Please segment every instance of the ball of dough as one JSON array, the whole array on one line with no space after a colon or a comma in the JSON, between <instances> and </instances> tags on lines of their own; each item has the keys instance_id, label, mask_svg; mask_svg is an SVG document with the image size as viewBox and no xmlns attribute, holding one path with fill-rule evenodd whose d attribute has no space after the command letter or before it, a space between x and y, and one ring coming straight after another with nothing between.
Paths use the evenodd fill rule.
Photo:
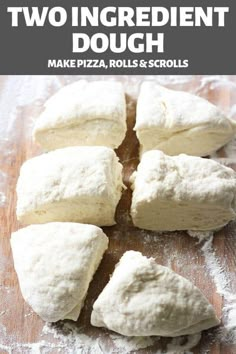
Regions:
<instances>
[{"instance_id":1,"label":"ball of dough","mask_svg":"<svg viewBox=\"0 0 236 354\"><path fill-rule=\"evenodd\" d=\"M133 192L131 209L131 213L134 225L140 228L159 231L190 230L214 230L220 228L236 217L236 173L231 169L220 164L213 160L189 156L182 154L178 156L167 156L162 151L154 150L143 154L142 158L137 170L131 177Z\"/></svg>"},{"instance_id":2,"label":"ball of dough","mask_svg":"<svg viewBox=\"0 0 236 354\"><path fill-rule=\"evenodd\" d=\"M25 300L42 319L46 321L53 322L63 319L70 319L76 321L83 306L89 285L95 272L99 265L103 255L108 246L108 239L101 229L92 225L73 223L50 223L42 225L32 225L13 233L11 237L11 244L14 262L14 266L17 273L22 294Z\"/></svg>"},{"instance_id":3,"label":"ball of dough","mask_svg":"<svg viewBox=\"0 0 236 354\"><path fill-rule=\"evenodd\" d=\"M37 142L46 150L51 150L71 146L85 145L104 146L115 148L121 144L126 134L126 112L125 95L121 83L113 81L105 81L89 82L81 80L72 84L65 86L49 99L45 104L45 109L36 122L33 133L34 139Z\"/></svg>"},{"instance_id":4,"label":"ball of dough","mask_svg":"<svg viewBox=\"0 0 236 354\"><path fill-rule=\"evenodd\" d=\"M184 278L167 268L157 264L153 258L147 258L138 252L128 251L122 257L117 265L113 274L109 282L93 305L93 311L91 317L91 324L98 327L105 327L126 336L152 336L152 335L173 337L196 333L220 324L211 305L198 288Z\"/></svg>"},{"instance_id":5,"label":"ball of dough","mask_svg":"<svg viewBox=\"0 0 236 354\"><path fill-rule=\"evenodd\" d=\"M140 153L150 150L156 149L160 150L169 155L176 155L183 153L195 156L205 156L212 153L224 145L232 139L236 132L236 123L232 120L228 119L218 108L206 100L197 96L184 92L171 90L160 86L154 82L144 82L141 87L140 93L138 98L137 107L136 125L134 129L141 144Z\"/></svg>"},{"instance_id":6,"label":"ball of dough","mask_svg":"<svg viewBox=\"0 0 236 354\"><path fill-rule=\"evenodd\" d=\"M79 222L103 226L107 226L115 224L114 216L118 202L121 196L122 188L122 165L118 162L118 158L112 149L105 147L67 147L69 148L60 149L35 157L25 162L21 168L19 178L17 184L17 216L20 221L26 224L37 223L44 223L54 221L64 221Z\"/></svg>"}]
</instances>

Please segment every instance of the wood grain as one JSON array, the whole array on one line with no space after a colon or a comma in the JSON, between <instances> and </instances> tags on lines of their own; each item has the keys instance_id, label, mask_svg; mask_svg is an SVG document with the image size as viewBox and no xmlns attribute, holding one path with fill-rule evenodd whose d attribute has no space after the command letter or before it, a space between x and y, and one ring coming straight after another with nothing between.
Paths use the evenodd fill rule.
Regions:
<instances>
[{"instance_id":1,"label":"wood grain","mask_svg":"<svg viewBox=\"0 0 236 354\"><path fill-rule=\"evenodd\" d=\"M124 181L127 187L123 194L118 206L116 215L117 225L104 228L104 232L109 236L110 244L102 262L91 283L84 307L77 323L78 328L83 328L83 333L93 337L103 336L106 341L109 330L93 328L90 324L90 316L93 303L108 281L116 263L124 252L131 249L141 251L144 255L155 257L158 263L168 266L191 281L200 288L215 308L220 317L223 304L221 296L217 294L214 283L205 266L205 260L201 251L201 245L184 232L165 233L161 235L137 229L133 227L129 212L131 200L131 193L129 181L129 177L136 168L138 163L138 141L133 130L136 105L135 99L127 94L127 116L128 130L125 140L117 151L118 156L124 167ZM14 129L14 137L4 145L4 151L0 149L0 170L8 175L5 191L7 198L6 205L0 209L0 314L6 311L0 318L0 323L6 327L7 335L20 343L35 342L41 340L41 331L44 324L36 314L32 314L28 305L23 301L16 276L14 271L9 241L10 233L23 226L17 222L15 215L16 196L15 187L20 167L25 160L40 153L40 149L33 144L27 132L28 128L24 124L24 117L37 115L42 109L41 105L22 106L17 112L17 120ZM236 249L235 225L232 223L216 234L214 238L214 248L220 263L226 267L231 277L231 283L232 291L236 291L235 267ZM236 346L214 342L214 334L216 330L204 332L200 344L194 349L194 354L206 353L217 354L232 354L236 352ZM209 88L204 87L204 91L198 93L215 103L219 103L222 107L227 107L232 104L232 98L230 90L225 89L214 91ZM143 350L139 350L139 353L156 353L161 347L163 351L169 339L163 339L154 346ZM198 86L200 77L194 77L185 89L191 89ZM3 76L0 80L0 95L6 88L7 78ZM219 151L218 157L225 157L223 149ZM24 353L24 348L14 352ZM57 349L52 349L50 353L57 353ZM0 342L4 340L0 336ZM0 353L8 352L0 350ZM59 79L63 82L63 77ZM123 77L118 78L123 81Z\"/></svg>"}]
</instances>

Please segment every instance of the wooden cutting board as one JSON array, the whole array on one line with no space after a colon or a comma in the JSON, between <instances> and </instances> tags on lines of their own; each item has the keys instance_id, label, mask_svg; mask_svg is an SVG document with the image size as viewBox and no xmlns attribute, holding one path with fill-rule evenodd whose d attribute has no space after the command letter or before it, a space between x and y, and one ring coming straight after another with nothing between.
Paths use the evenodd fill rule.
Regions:
<instances>
[{"instance_id":1,"label":"wooden cutting board","mask_svg":"<svg viewBox=\"0 0 236 354\"><path fill-rule=\"evenodd\" d=\"M118 156L124 167L124 181L128 188L123 194L117 209L116 218L117 222L116 226L104 228L104 232L109 236L109 248L90 286L84 307L78 321L73 326L90 338L99 338L101 351L89 349L85 351L78 347L74 353L129 353L130 349L126 346L117 348L108 330L95 328L90 326L90 316L93 303L108 281L109 277L122 254L127 250L134 250L141 251L144 255L154 257L158 263L170 267L175 271L188 279L198 286L213 305L220 318L224 304L224 298L217 293L217 289L226 285L232 294L236 292L236 279L235 275L236 257L236 225L232 223L219 232L215 234L213 244L204 251L204 243L199 243L197 239L189 236L184 232L165 233L161 235L156 233L137 229L133 227L129 214L131 195L129 180L130 174L136 169L138 162L138 149L139 145L133 129L135 120L136 94L140 83L145 77L118 76L114 79L122 81L126 90L128 131L125 140L117 151ZM45 345L28 346L27 343L37 343L43 340L42 334L43 322L22 299L16 275L14 271L9 241L11 232L23 226L16 220L15 212L16 198L15 187L20 167L25 160L40 153L40 149L31 142L30 132L34 119L42 110L42 104L59 86L78 79L78 77L0 77L0 190L6 195L6 202L0 192L1 203L0 208L0 353L9 353L11 348L12 353L34 353L33 349L41 347L37 353L68 353L69 345L59 348L61 342L50 334L45 340ZM166 83L168 87L179 88L199 94L227 111L231 107L236 103L236 77L216 78L195 76L193 77L172 78L154 77L150 78ZM217 354L231 354L236 353L236 345L227 343L223 343L218 329L203 332L201 342L191 352L198 354L212 353ZM165 353L165 348L171 340L167 339L154 339L154 345L133 352L140 353ZM236 155L227 156L227 149L221 149L214 157L236 169ZM184 349L179 349L170 353L184 353ZM34 94L32 99L24 99L27 94L30 98L33 90ZM59 327L64 327L62 322Z\"/></svg>"}]
</instances>

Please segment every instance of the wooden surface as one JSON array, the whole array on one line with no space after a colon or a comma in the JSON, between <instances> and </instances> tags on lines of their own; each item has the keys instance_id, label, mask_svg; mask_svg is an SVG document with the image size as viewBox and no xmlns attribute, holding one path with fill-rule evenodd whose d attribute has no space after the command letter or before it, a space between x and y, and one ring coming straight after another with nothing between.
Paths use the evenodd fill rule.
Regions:
<instances>
[{"instance_id":1,"label":"wooden surface","mask_svg":"<svg viewBox=\"0 0 236 354\"><path fill-rule=\"evenodd\" d=\"M135 170L138 163L138 141L132 129L135 121L135 99L128 92L127 97L128 133L121 147L116 151L124 167L124 180L128 188L123 194L116 213L117 226L103 228L105 232L109 237L109 248L90 286L86 301L76 326L82 328L82 332L92 337L101 336L106 340L109 331L95 328L90 326L90 316L93 303L108 281L116 263L124 252L131 249L141 251L144 255L155 257L158 263L168 266L191 281L199 287L213 305L220 317L224 299L216 291L213 277L207 269L204 256L201 249L202 245L184 232L166 233L161 235L133 228L129 213L131 194L129 183L129 176ZM0 153L0 169L7 177L4 189L7 200L3 207L0 207L0 342L2 346L0 354L8 352L7 346L13 348L13 353L30 353L22 346L16 347L14 343L33 343L41 340L41 333L44 323L29 307L22 299L16 275L14 271L9 241L10 233L23 226L16 221L15 210L16 201L15 186L21 164L30 157L40 153L40 149L32 144L29 131L30 127L26 124L28 117L36 116L42 109L42 99L36 103L32 102L27 105L19 105L15 113L17 117L13 127L14 132L10 133L7 141L1 136ZM231 224L215 235L213 244L215 253L219 260L221 265L227 269L232 292L236 291L235 267L236 237L234 224ZM183 85L184 89L193 91L194 87L200 87L197 93L224 108L233 104L232 99L235 99L230 88L223 85L220 89L212 90L205 84L201 90L200 77L193 77L191 81ZM214 343L215 330L204 332L200 344L192 351L196 354L204 353L221 354L231 354L236 353L236 346L232 344L223 344L218 340ZM141 353L157 353L157 349L164 351L168 339L163 339L153 346L139 351ZM6 92L9 78L3 76L0 80L0 102L4 97L2 93ZM3 117L0 111L0 125L5 124L7 117ZM225 150L221 149L217 155L221 158L225 158ZM49 85L49 90L46 94L47 98L55 89ZM126 84L130 78L117 77ZM56 353L60 350L55 348L46 352ZM58 79L64 84L67 80L62 77ZM112 353L112 343L107 352ZM1 325L5 327L6 331L1 330ZM236 167L232 162L230 167ZM9 105L15 104L10 100ZM132 79L128 87L132 86ZM2 348L6 344L6 351ZM143 79L139 76L138 82ZM178 87L173 84L168 86ZM9 106L9 112L13 108ZM51 340L56 343L56 339ZM62 353L67 351L62 349Z\"/></svg>"}]
</instances>

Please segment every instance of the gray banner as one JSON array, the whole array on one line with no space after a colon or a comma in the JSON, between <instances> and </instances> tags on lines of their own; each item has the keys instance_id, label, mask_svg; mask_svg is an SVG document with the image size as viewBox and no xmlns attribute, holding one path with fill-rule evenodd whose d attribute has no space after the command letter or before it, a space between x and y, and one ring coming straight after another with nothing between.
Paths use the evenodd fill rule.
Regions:
<instances>
[{"instance_id":1,"label":"gray banner","mask_svg":"<svg viewBox=\"0 0 236 354\"><path fill-rule=\"evenodd\" d=\"M137 74L236 74L236 54L235 45L236 25L236 0L145 0L100 0L74 0L68 1L64 0L2 0L0 6L0 74L114 74ZM96 14L94 14L94 25L81 26L81 7L88 7L92 12L92 7L98 7L99 17L102 9L108 6L112 7L107 14L103 13L103 17L109 25L102 24L96 25ZM40 17L39 26L30 26L30 20L34 6L39 8ZM217 7L229 7L229 12L225 13L225 25L221 27L221 21ZM198 25L200 11L197 7L201 7L208 16L205 20L205 24ZM169 21L163 26L157 26L155 20L163 21L169 16ZM165 7L166 11L152 12L152 7ZM123 11L119 14L117 7L127 7L132 10ZM185 16L180 14L179 7L189 7L184 10ZM143 15L137 15L137 7L147 7L140 11ZM131 26L123 26L124 15ZM8 7L20 7L18 14ZM53 10L54 7L63 7L62 11ZM212 24L210 18L210 11L213 11ZM114 53L114 47L118 49L119 53ZM86 51L78 52L83 47ZM72 17L72 6L75 12ZM180 19L184 25L179 25ZM147 25L153 21L154 25ZM212 10L206 9L212 7Z\"/></svg>"}]
</instances>

